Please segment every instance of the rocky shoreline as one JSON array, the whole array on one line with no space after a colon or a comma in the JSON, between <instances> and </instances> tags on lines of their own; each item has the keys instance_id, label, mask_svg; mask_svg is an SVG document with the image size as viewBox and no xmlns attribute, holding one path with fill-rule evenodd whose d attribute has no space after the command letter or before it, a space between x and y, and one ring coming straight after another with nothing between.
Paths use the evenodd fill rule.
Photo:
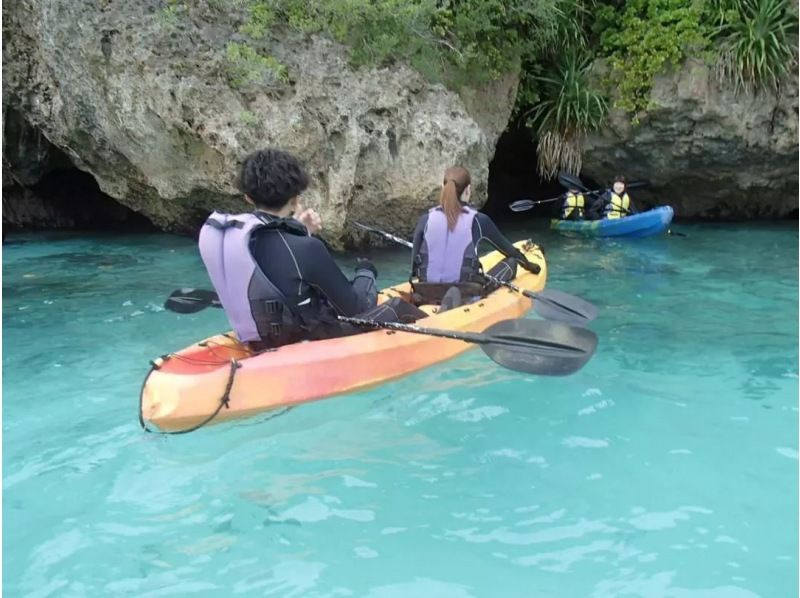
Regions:
<instances>
[{"instance_id":1,"label":"rocky shoreline","mask_svg":"<svg viewBox=\"0 0 800 598\"><path fill-rule=\"evenodd\" d=\"M160 3L147 1L113 6L109 3L21 0L3 6L5 29L3 87L3 223L10 226L67 227L88 219L74 216L82 210L99 210L96 199L69 215L32 188L67 168L93 176L101 195L114 200L107 217L125 220L128 211L142 215L161 231L192 232L211 208L242 209L234 184L237 163L250 150L267 145L280 146L303 157L314 180L305 200L324 216L329 241L341 246L352 233L347 222L360 219L408 233L420 212L433 204L444 168L458 162L473 171L476 200L487 199L489 171L500 135L509 126L519 78L516 72L480 88L455 91L427 81L411 67L396 65L390 68L350 67L345 48L321 36L270 38L270 52L288 66L288 78L279 85L234 85L224 72L225 58L216 40L235 34L234 26L200 18L171 25L158 18ZM613 112L605 128L585 141L582 175L603 182L618 172L653 182L641 198L675 206L677 218L718 220L787 218L798 210L798 89L796 76L776 94L736 94L720 87L708 66L691 59L675 72L660 75L653 89L653 107L635 127L627 114Z\"/></svg>"}]
</instances>

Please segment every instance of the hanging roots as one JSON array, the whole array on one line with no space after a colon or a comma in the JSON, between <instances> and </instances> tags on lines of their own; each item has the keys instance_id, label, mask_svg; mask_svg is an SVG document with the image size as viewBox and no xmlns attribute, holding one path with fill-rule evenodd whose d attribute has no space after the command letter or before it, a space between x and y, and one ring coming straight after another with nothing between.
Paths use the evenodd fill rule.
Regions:
<instances>
[{"instance_id":1,"label":"hanging roots","mask_svg":"<svg viewBox=\"0 0 800 598\"><path fill-rule=\"evenodd\" d=\"M546 179L552 179L562 170L571 173L579 173L582 163L582 145L579 136L565 136L555 131L548 131L540 136L537 148L538 162L537 167L539 175Z\"/></svg>"}]
</instances>

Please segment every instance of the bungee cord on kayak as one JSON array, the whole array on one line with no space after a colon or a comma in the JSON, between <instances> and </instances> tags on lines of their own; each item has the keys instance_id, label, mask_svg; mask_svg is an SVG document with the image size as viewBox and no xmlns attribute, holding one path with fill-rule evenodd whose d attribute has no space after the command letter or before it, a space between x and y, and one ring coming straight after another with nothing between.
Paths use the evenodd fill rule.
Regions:
<instances>
[{"instance_id":1,"label":"bungee cord on kayak","mask_svg":"<svg viewBox=\"0 0 800 598\"><path fill-rule=\"evenodd\" d=\"M234 381L236 370L242 366L235 359L231 359L229 373L224 390L219 400L219 404L215 410L205 419L185 429L173 430L155 430L158 434L177 435L186 434L197 430L203 427L212 421L219 413L224 408L229 408L230 394ZM139 421L140 425L145 432L154 432L148 426L142 415L142 398L144 393L144 389L151 375L154 371L159 370L165 361L174 356L168 355L160 358L160 363L153 362L150 370L145 378L142 389L140 393L139 408ZM216 365L209 362L196 361L195 363L205 365ZM191 364L191 360L183 359Z\"/></svg>"}]
</instances>

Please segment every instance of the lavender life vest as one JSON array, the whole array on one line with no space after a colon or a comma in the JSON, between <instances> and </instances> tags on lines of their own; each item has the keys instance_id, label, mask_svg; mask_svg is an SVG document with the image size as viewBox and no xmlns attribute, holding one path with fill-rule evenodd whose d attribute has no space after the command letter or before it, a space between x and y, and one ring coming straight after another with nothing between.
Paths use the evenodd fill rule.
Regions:
<instances>
[{"instance_id":1,"label":"lavender life vest","mask_svg":"<svg viewBox=\"0 0 800 598\"><path fill-rule=\"evenodd\" d=\"M447 217L441 207L430 209L420 252L421 262L419 270L419 277L421 282L446 283L469 282L479 270L479 264L472 235L472 227L477 211L465 206L453 231L448 228Z\"/></svg>"},{"instance_id":2,"label":"lavender life vest","mask_svg":"<svg viewBox=\"0 0 800 598\"><path fill-rule=\"evenodd\" d=\"M200 254L229 321L239 340L243 342L264 341L276 347L293 341L292 337L302 323L302 318L280 290L267 278L258 265L250 249L251 236L257 230L263 228L281 229L281 224L263 220L254 214L243 214L233 215L213 212L201 229L199 239Z\"/></svg>"}]
</instances>

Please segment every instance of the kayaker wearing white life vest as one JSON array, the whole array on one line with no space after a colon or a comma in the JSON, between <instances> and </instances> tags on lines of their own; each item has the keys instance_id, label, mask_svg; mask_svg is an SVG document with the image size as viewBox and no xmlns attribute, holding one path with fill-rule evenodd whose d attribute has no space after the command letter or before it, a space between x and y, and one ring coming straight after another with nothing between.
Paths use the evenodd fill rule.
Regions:
<instances>
[{"instance_id":1,"label":"kayaker wearing white life vest","mask_svg":"<svg viewBox=\"0 0 800 598\"><path fill-rule=\"evenodd\" d=\"M343 336L363 331L337 321L337 315L363 317L382 321L411 320L422 313L413 306L397 299L389 310L385 304L376 308L376 268L369 260L359 258L353 280L348 280L333 259L323 242L310 235L322 229L321 218L312 210L302 210L299 196L308 186L309 178L299 161L292 155L277 149L265 149L248 155L241 168L239 184L246 201L254 206L254 212L233 215L213 212L200 231L199 246L201 256L230 323L238 338L256 350L276 347L294 342Z\"/></svg>"},{"instance_id":2,"label":"kayaker wearing white life vest","mask_svg":"<svg viewBox=\"0 0 800 598\"><path fill-rule=\"evenodd\" d=\"M440 195L440 205L430 210L419 219L414 232L412 256L412 284L421 301L428 303L440 303L453 286L457 290L456 295L471 298L485 294L487 281L481 274L478 247L481 241L487 241L507 257L487 273L502 280L514 279L517 264L535 274L539 274L540 266L530 262L497 228L493 221L486 215L466 205L471 195L471 175L465 168L457 166L446 169Z\"/></svg>"}]
</instances>

